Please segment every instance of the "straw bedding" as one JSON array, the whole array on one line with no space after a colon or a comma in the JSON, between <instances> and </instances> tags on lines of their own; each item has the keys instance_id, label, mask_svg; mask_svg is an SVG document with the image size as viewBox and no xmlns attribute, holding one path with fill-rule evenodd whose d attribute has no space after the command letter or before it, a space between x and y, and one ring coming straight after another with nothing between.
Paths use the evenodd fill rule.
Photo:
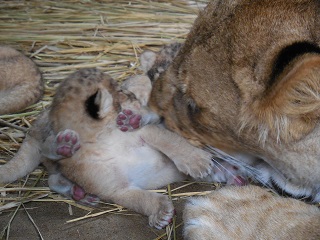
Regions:
<instances>
[{"instance_id":1,"label":"straw bedding","mask_svg":"<svg viewBox=\"0 0 320 240\"><path fill-rule=\"evenodd\" d=\"M121 81L129 76L140 72L138 58L140 53L145 49L158 50L162 44L177 41L182 42L186 36L196 16L197 12L205 6L206 1L186 1L182 0L162 1L101 1L81 0L47 1L40 0L24 1L11 1L0 1L0 45L8 45L21 51L34 60L40 68L45 82L45 95L41 101L20 113L0 116L0 164L3 164L12 157L19 148L27 130L39 113L50 104L56 88L60 81L75 70L88 67L97 67L108 73L117 80ZM46 181L47 177L46 172L41 166L30 175L16 182L0 188L0 211L10 211L13 219L18 210L29 202L42 201L62 201L75 207L87 210L90 214L82 218L94 217L114 212L124 212L121 206L102 203L96 208L90 208L79 205L52 192L48 189ZM187 185L196 183L181 183L179 189L171 189L170 186L158 191L170 194L174 201L179 198L202 193L189 192L184 190ZM182 223L174 223L173 227L169 228L157 239L170 239L174 234L174 230ZM9 222L4 229L0 229L2 233L1 238L9 235ZM213 189L213 185L208 185L208 189ZM73 219L77 221L82 219Z\"/></svg>"}]
</instances>

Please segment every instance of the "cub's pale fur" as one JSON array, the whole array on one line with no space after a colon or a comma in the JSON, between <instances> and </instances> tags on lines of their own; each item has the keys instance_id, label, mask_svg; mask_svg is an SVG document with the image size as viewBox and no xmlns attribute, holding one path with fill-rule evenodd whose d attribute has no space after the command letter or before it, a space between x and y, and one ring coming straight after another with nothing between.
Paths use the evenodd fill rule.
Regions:
<instances>
[{"instance_id":1,"label":"cub's pale fur","mask_svg":"<svg viewBox=\"0 0 320 240\"><path fill-rule=\"evenodd\" d=\"M300 240L305 239L312 240L316 240L320 239L320 210L315 206L309 205L298 200L276 196L266 190L256 186L232 187L228 186L203 197L196 197L189 199L185 207L183 216L184 222L184 236L186 240L233 240L238 239L253 240L257 239L270 240Z\"/></svg>"},{"instance_id":2,"label":"cub's pale fur","mask_svg":"<svg viewBox=\"0 0 320 240\"><path fill-rule=\"evenodd\" d=\"M42 78L39 70L33 61L25 56L21 53L14 49L6 46L0 46L0 115L17 112L23 109L39 100L43 93L43 87L44 89Z\"/></svg>"},{"instance_id":3,"label":"cub's pale fur","mask_svg":"<svg viewBox=\"0 0 320 240\"><path fill-rule=\"evenodd\" d=\"M275 184L294 196L310 196L316 201L320 201L320 131L319 116L320 102L319 98L320 86L320 4L318 0L262 0L258 1L244 0L216 0L209 3L196 20L184 44L168 69L155 80L150 98L149 105L154 111L164 117L166 126L193 142L202 145L208 145L221 149L238 158L239 163L248 164L256 168L267 185ZM149 63L149 69L153 65Z\"/></svg>"},{"instance_id":4,"label":"cub's pale fur","mask_svg":"<svg viewBox=\"0 0 320 240\"><path fill-rule=\"evenodd\" d=\"M173 205L167 196L150 192L144 189L154 189L176 181L182 181L186 176L177 170L182 169L187 173L195 172L202 175L203 168L211 165L204 160L210 160L210 155L204 151L193 147L182 138L157 125L149 125L137 131L125 133L117 129L116 119L120 110L120 106L127 97L119 92L116 82L108 76L95 69L86 69L73 74L61 84L54 99L49 115L54 132L59 132L65 129L76 131L80 135L81 148L70 157L59 161L59 171L70 180L80 185L85 191L96 195L102 199L115 202L145 215L149 216L149 224L157 228L161 228L168 224L173 214ZM189 169L194 159L199 162Z\"/></svg>"}]
</instances>

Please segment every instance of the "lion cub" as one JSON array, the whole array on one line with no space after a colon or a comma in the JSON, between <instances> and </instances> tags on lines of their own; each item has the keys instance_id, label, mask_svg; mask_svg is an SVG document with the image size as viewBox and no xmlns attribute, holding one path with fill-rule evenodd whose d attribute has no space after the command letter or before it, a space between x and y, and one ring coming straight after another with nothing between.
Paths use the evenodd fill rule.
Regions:
<instances>
[{"instance_id":1,"label":"lion cub","mask_svg":"<svg viewBox=\"0 0 320 240\"><path fill-rule=\"evenodd\" d=\"M118 129L115 121L120 110L121 104L128 100L128 96L119 92L116 82L110 77L95 69L85 69L74 73L58 87L49 115L54 133L69 129L79 133L81 148L70 157L59 161L59 171L70 180L78 184L87 192L97 195L101 199L111 201L150 217L149 224L157 228L162 228L170 222L174 209L171 201L164 195L150 192L144 189L153 189L161 187L167 184L185 179L186 175L178 171L179 168L184 172L201 176L203 170L210 171L211 164L210 159L211 155L204 151L191 146L182 138L157 125L149 125L137 131L125 133ZM197 165L192 166L186 162L195 160L199 161ZM168 145L168 138L171 141Z\"/></svg>"},{"instance_id":2,"label":"lion cub","mask_svg":"<svg viewBox=\"0 0 320 240\"><path fill-rule=\"evenodd\" d=\"M28 58L21 53L12 48L5 46L0 46L0 115L16 112L23 109L39 100L43 93L44 88L42 78L39 70L33 61Z\"/></svg>"},{"instance_id":3,"label":"lion cub","mask_svg":"<svg viewBox=\"0 0 320 240\"><path fill-rule=\"evenodd\" d=\"M207 196L190 198L185 207L183 216L184 222L184 236L186 240L216 240L231 240L238 239L253 240L257 239L270 240L299 240L303 239L314 240L320 239L320 210L315 206L309 205L298 200L276 196L264 189L256 186L251 185L243 187L226 187L213 192Z\"/></svg>"}]
</instances>

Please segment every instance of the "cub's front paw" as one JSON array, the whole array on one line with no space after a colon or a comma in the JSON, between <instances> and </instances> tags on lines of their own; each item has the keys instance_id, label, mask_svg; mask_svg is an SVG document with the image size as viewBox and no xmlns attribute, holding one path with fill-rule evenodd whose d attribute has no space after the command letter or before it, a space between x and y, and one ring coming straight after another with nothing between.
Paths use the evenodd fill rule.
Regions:
<instances>
[{"instance_id":1,"label":"cub's front paw","mask_svg":"<svg viewBox=\"0 0 320 240\"><path fill-rule=\"evenodd\" d=\"M186 151L186 155L182 155L174 159L172 159L179 170L180 171L190 176L195 179L201 179L206 177L211 174L214 165L211 159L211 154L201 149L196 149L190 153L187 153Z\"/></svg>"},{"instance_id":2,"label":"cub's front paw","mask_svg":"<svg viewBox=\"0 0 320 240\"><path fill-rule=\"evenodd\" d=\"M175 212L172 202L165 196L163 196L163 199L158 210L153 214L149 216L149 224L151 227L155 227L157 229L162 229L171 223Z\"/></svg>"},{"instance_id":3,"label":"cub's front paw","mask_svg":"<svg viewBox=\"0 0 320 240\"><path fill-rule=\"evenodd\" d=\"M131 110L126 109L119 113L119 114L117 118L117 125L120 130L124 132L131 131L140 128L142 116L138 114L134 114Z\"/></svg>"},{"instance_id":4,"label":"cub's front paw","mask_svg":"<svg viewBox=\"0 0 320 240\"><path fill-rule=\"evenodd\" d=\"M56 137L55 141L57 146L56 149L56 153L64 157L71 157L76 151L80 149L80 139L78 133L72 130L68 129L65 130L60 132L59 132Z\"/></svg>"}]
</instances>

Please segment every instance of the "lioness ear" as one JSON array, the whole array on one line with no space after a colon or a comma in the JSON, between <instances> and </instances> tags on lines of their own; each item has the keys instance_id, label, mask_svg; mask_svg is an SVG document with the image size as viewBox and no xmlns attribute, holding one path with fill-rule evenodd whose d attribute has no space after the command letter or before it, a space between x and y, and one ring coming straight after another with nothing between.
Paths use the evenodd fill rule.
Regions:
<instances>
[{"instance_id":1,"label":"lioness ear","mask_svg":"<svg viewBox=\"0 0 320 240\"><path fill-rule=\"evenodd\" d=\"M319 119L320 115L320 54L306 54L296 59L286 67L282 74L278 77L276 82L266 90L265 96L254 102L252 109L261 121L264 122L269 129L268 131L276 134L277 138L287 141L297 140L304 136L313 130Z\"/></svg>"},{"instance_id":2,"label":"lioness ear","mask_svg":"<svg viewBox=\"0 0 320 240\"><path fill-rule=\"evenodd\" d=\"M140 55L140 59L141 69L145 72L143 73L147 73L151 68L154 64L156 60L156 53L151 51L145 51Z\"/></svg>"},{"instance_id":3,"label":"lioness ear","mask_svg":"<svg viewBox=\"0 0 320 240\"><path fill-rule=\"evenodd\" d=\"M318 118L320 113L320 55L314 55L310 54L301 58L290 66L288 70L283 73L279 82L271 92L267 98L266 101L272 100L274 105L282 112L290 116L299 116L303 118L312 119Z\"/></svg>"}]
</instances>

